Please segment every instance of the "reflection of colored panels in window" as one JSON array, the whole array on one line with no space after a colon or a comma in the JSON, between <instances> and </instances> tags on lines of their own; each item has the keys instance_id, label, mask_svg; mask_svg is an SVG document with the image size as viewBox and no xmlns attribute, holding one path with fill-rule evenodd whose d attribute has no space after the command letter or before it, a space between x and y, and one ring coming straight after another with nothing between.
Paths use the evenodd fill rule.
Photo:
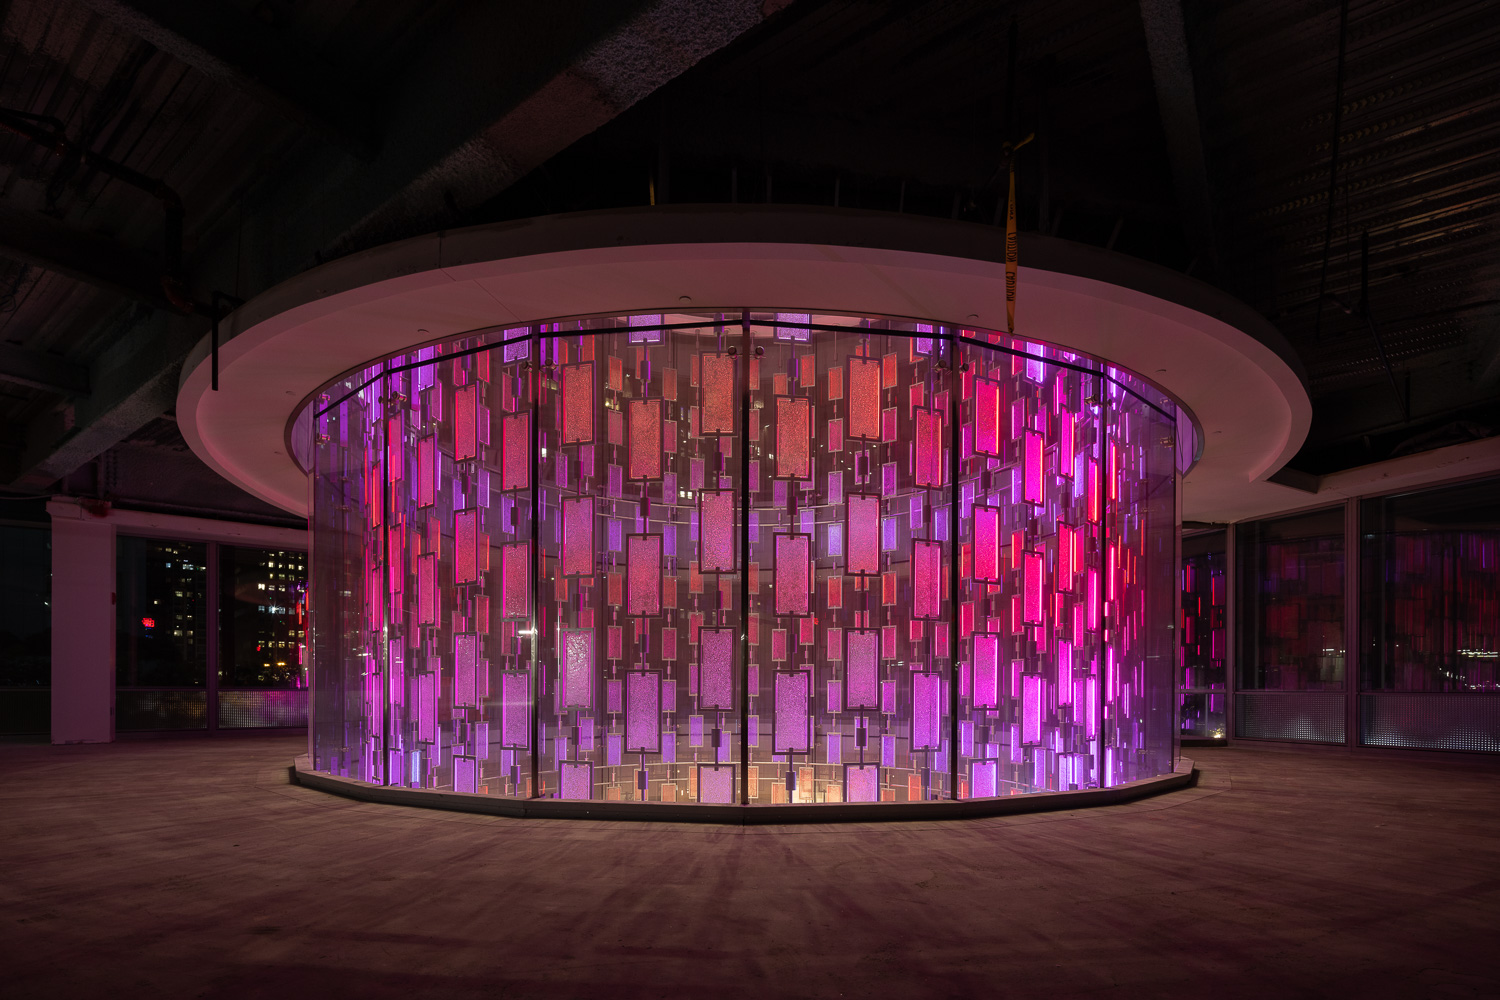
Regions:
<instances>
[{"instance_id":1,"label":"reflection of colored panels in window","mask_svg":"<svg viewBox=\"0 0 1500 1000\"><path fill-rule=\"evenodd\" d=\"M594 541L595 519L594 497L562 498L561 568L563 577L571 577L592 575L595 563Z\"/></svg>"},{"instance_id":2,"label":"reflection of colored panels in window","mask_svg":"<svg viewBox=\"0 0 1500 1000\"><path fill-rule=\"evenodd\" d=\"M625 750L631 752L661 752L661 728L660 715L661 683L659 674L648 671L630 671L626 673L625 698Z\"/></svg>"},{"instance_id":3,"label":"reflection of colored panels in window","mask_svg":"<svg viewBox=\"0 0 1500 1000\"><path fill-rule=\"evenodd\" d=\"M943 482L942 457L942 415L934 411L920 408L915 411L914 480L918 487L940 487Z\"/></svg>"},{"instance_id":4,"label":"reflection of colored panels in window","mask_svg":"<svg viewBox=\"0 0 1500 1000\"><path fill-rule=\"evenodd\" d=\"M561 697L561 709L566 710L591 709L594 684L595 637L593 629L561 628L559 634Z\"/></svg>"},{"instance_id":5,"label":"reflection of colored panels in window","mask_svg":"<svg viewBox=\"0 0 1500 1000\"><path fill-rule=\"evenodd\" d=\"M848 362L848 424L846 429L848 437L869 440L879 440L881 436L881 363L877 360L851 357Z\"/></svg>"},{"instance_id":6,"label":"reflection of colored panels in window","mask_svg":"<svg viewBox=\"0 0 1500 1000\"><path fill-rule=\"evenodd\" d=\"M1023 456L1023 497L1026 502L1032 504L1041 504L1043 500L1044 451L1042 433L1029 431L1024 435Z\"/></svg>"},{"instance_id":7,"label":"reflection of colored panels in window","mask_svg":"<svg viewBox=\"0 0 1500 1000\"><path fill-rule=\"evenodd\" d=\"M734 360L730 355L705 353L701 355L701 399L700 434L734 434Z\"/></svg>"},{"instance_id":8,"label":"reflection of colored panels in window","mask_svg":"<svg viewBox=\"0 0 1500 1000\"><path fill-rule=\"evenodd\" d=\"M477 383L460 387L455 391L454 424L454 456L456 460L473 459L477 453L477 428L478 388Z\"/></svg>"},{"instance_id":9,"label":"reflection of colored panels in window","mask_svg":"<svg viewBox=\"0 0 1500 1000\"><path fill-rule=\"evenodd\" d=\"M701 573L732 572L735 567L735 494L733 490L705 490L700 493L700 539L699 562Z\"/></svg>"},{"instance_id":10,"label":"reflection of colored panels in window","mask_svg":"<svg viewBox=\"0 0 1500 1000\"><path fill-rule=\"evenodd\" d=\"M454 637L454 705L465 707L475 707L478 703L478 690L476 672L478 664L478 636L474 633L456 633Z\"/></svg>"},{"instance_id":11,"label":"reflection of colored panels in window","mask_svg":"<svg viewBox=\"0 0 1500 1000\"><path fill-rule=\"evenodd\" d=\"M976 453L997 458L1003 455L1001 428L1003 407L1001 383L981 377L975 377L974 382L974 449Z\"/></svg>"},{"instance_id":12,"label":"reflection of colored panels in window","mask_svg":"<svg viewBox=\"0 0 1500 1000\"><path fill-rule=\"evenodd\" d=\"M561 366L562 443L566 444L591 442L594 438L594 362Z\"/></svg>"},{"instance_id":13,"label":"reflection of colored panels in window","mask_svg":"<svg viewBox=\"0 0 1500 1000\"><path fill-rule=\"evenodd\" d=\"M878 763L845 765L845 780L844 797L846 802L874 802L879 801L880 784Z\"/></svg>"},{"instance_id":14,"label":"reflection of colored panels in window","mask_svg":"<svg viewBox=\"0 0 1500 1000\"><path fill-rule=\"evenodd\" d=\"M508 748L526 748L529 744L529 677L525 671L508 671L501 674L501 745Z\"/></svg>"},{"instance_id":15,"label":"reflection of colored panels in window","mask_svg":"<svg viewBox=\"0 0 1500 1000\"><path fill-rule=\"evenodd\" d=\"M560 763L559 794L560 799L577 800L587 800L592 798L593 785L592 774L593 763L585 761L565 761Z\"/></svg>"},{"instance_id":16,"label":"reflection of colored panels in window","mask_svg":"<svg viewBox=\"0 0 1500 1000\"><path fill-rule=\"evenodd\" d=\"M775 611L777 615L804 615L810 612L810 536L798 534L780 534L775 536L775 567L774 571Z\"/></svg>"},{"instance_id":17,"label":"reflection of colored panels in window","mask_svg":"<svg viewBox=\"0 0 1500 1000\"><path fill-rule=\"evenodd\" d=\"M977 708L999 708L999 635L976 633L973 637L973 705Z\"/></svg>"},{"instance_id":18,"label":"reflection of colored panels in window","mask_svg":"<svg viewBox=\"0 0 1500 1000\"><path fill-rule=\"evenodd\" d=\"M727 628L702 628L699 633L700 655L699 690L698 699L700 709L730 710L734 708L733 693L733 652L735 644L734 630Z\"/></svg>"},{"instance_id":19,"label":"reflection of colored panels in window","mask_svg":"<svg viewBox=\"0 0 1500 1000\"><path fill-rule=\"evenodd\" d=\"M924 619L941 618L942 543L914 539L912 559L913 617Z\"/></svg>"},{"instance_id":20,"label":"reflection of colored panels in window","mask_svg":"<svg viewBox=\"0 0 1500 1000\"><path fill-rule=\"evenodd\" d=\"M508 619L527 619L530 614L529 589L529 542L502 545L501 556L502 582L501 605L501 617Z\"/></svg>"},{"instance_id":21,"label":"reflection of colored panels in window","mask_svg":"<svg viewBox=\"0 0 1500 1000\"><path fill-rule=\"evenodd\" d=\"M876 630L859 630L851 629L845 631L847 680L846 689L847 707L851 709L878 709L880 700L879 679L879 657L880 633Z\"/></svg>"},{"instance_id":22,"label":"reflection of colored panels in window","mask_svg":"<svg viewBox=\"0 0 1500 1000\"><path fill-rule=\"evenodd\" d=\"M478 578L479 547L478 510L468 510L454 513L454 583L459 584L476 582Z\"/></svg>"},{"instance_id":23,"label":"reflection of colored panels in window","mask_svg":"<svg viewBox=\"0 0 1500 1000\"><path fill-rule=\"evenodd\" d=\"M973 578L980 581L999 582L1002 578L1001 540L1002 536L1002 508L976 504L973 508Z\"/></svg>"},{"instance_id":24,"label":"reflection of colored panels in window","mask_svg":"<svg viewBox=\"0 0 1500 1000\"><path fill-rule=\"evenodd\" d=\"M435 438L431 436L418 439L416 453L417 467L415 471L416 479L416 500L419 507L431 506L435 504L438 454Z\"/></svg>"},{"instance_id":25,"label":"reflection of colored panels in window","mask_svg":"<svg viewBox=\"0 0 1500 1000\"><path fill-rule=\"evenodd\" d=\"M845 532L846 560L846 571L850 574L873 574L879 572L881 538L880 497L872 495L850 493L846 499L846 528Z\"/></svg>"},{"instance_id":26,"label":"reflection of colored panels in window","mask_svg":"<svg viewBox=\"0 0 1500 1000\"><path fill-rule=\"evenodd\" d=\"M627 538L627 612L631 615L657 615L661 612L662 550L662 536L658 534L630 534Z\"/></svg>"},{"instance_id":27,"label":"reflection of colored panels in window","mask_svg":"<svg viewBox=\"0 0 1500 1000\"><path fill-rule=\"evenodd\" d=\"M523 489L529 486L530 446L530 413L520 413L502 417L502 465L501 490Z\"/></svg>"},{"instance_id":28,"label":"reflection of colored panels in window","mask_svg":"<svg viewBox=\"0 0 1500 1000\"><path fill-rule=\"evenodd\" d=\"M698 781L699 801L703 803L722 804L734 804L735 765L698 765Z\"/></svg>"},{"instance_id":29,"label":"reflection of colored panels in window","mask_svg":"<svg viewBox=\"0 0 1500 1000\"><path fill-rule=\"evenodd\" d=\"M912 676L913 687L912 706L911 746L913 750L939 749L941 740L941 675L915 672Z\"/></svg>"},{"instance_id":30,"label":"reflection of colored panels in window","mask_svg":"<svg viewBox=\"0 0 1500 1000\"><path fill-rule=\"evenodd\" d=\"M1040 624L1042 620L1043 601L1044 559L1043 554L1027 552L1024 557L1023 572L1023 606L1024 620L1030 624Z\"/></svg>"},{"instance_id":31,"label":"reflection of colored panels in window","mask_svg":"<svg viewBox=\"0 0 1500 1000\"><path fill-rule=\"evenodd\" d=\"M779 396L776 400L776 478L806 479L811 477L811 431L812 411L810 399Z\"/></svg>"},{"instance_id":32,"label":"reflection of colored panels in window","mask_svg":"<svg viewBox=\"0 0 1500 1000\"><path fill-rule=\"evenodd\" d=\"M809 718L810 694L810 675L807 671L797 670L789 672L779 672L775 675L774 688L774 705L775 709L773 753L807 752L811 749Z\"/></svg>"},{"instance_id":33,"label":"reflection of colored panels in window","mask_svg":"<svg viewBox=\"0 0 1500 1000\"><path fill-rule=\"evenodd\" d=\"M630 400L628 404L629 428L629 479L634 480L653 480L661 478L663 467L663 435L662 400Z\"/></svg>"}]
</instances>

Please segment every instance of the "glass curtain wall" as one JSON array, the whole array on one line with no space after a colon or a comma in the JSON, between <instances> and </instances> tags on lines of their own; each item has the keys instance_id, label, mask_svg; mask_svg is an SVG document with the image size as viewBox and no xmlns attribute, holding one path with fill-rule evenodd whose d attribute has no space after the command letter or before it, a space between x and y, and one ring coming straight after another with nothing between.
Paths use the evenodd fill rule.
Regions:
<instances>
[{"instance_id":1,"label":"glass curtain wall","mask_svg":"<svg viewBox=\"0 0 1500 1000\"><path fill-rule=\"evenodd\" d=\"M1500 480L1492 479L1443 489L1370 499L1361 503L1361 588L1360 741L1371 745L1500 752Z\"/></svg>"},{"instance_id":2,"label":"glass curtain wall","mask_svg":"<svg viewBox=\"0 0 1500 1000\"><path fill-rule=\"evenodd\" d=\"M50 730L51 636L50 581L51 577L50 531L46 528L17 525L0 525L0 634L0 735L46 735Z\"/></svg>"},{"instance_id":3,"label":"glass curtain wall","mask_svg":"<svg viewBox=\"0 0 1500 1000\"><path fill-rule=\"evenodd\" d=\"M1227 737L1227 652L1226 613L1227 591L1226 531L1218 530L1184 536L1182 543L1182 607L1180 728L1183 736L1219 739Z\"/></svg>"},{"instance_id":4,"label":"glass curtain wall","mask_svg":"<svg viewBox=\"0 0 1500 1000\"><path fill-rule=\"evenodd\" d=\"M1240 651L1237 670L1236 737L1340 743L1346 739L1345 657L1345 508L1341 506L1306 514L1239 525L1235 548L1240 569Z\"/></svg>"},{"instance_id":5,"label":"glass curtain wall","mask_svg":"<svg viewBox=\"0 0 1500 1000\"><path fill-rule=\"evenodd\" d=\"M511 796L708 803L907 801L1113 784L1172 768L1173 580L1175 406L1132 376L1045 345L897 320L744 312L606 317L489 331L427 347L353 373L321 395L314 412L312 627L315 767L376 782Z\"/></svg>"}]
</instances>

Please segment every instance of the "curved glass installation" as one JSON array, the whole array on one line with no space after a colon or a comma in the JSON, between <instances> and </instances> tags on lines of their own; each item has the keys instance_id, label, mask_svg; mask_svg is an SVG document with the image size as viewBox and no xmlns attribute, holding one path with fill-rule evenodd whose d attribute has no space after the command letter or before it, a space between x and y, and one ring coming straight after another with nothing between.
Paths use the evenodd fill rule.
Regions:
<instances>
[{"instance_id":1,"label":"curved glass installation","mask_svg":"<svg viewBox=\"0 0 1500 1000\"><path fill-rule=\"evenodd\" d=\"M907 802L1108 786L1172 770L1178 605L1176 479L1193 428L1158 388L1109 364L999 333L867 317L744 311L595 317L484 331L383 360L330 385L301 420L312 478L312 762L314 769L382 784L517 797L715 803Z\"/></svg>"}]
</instances>

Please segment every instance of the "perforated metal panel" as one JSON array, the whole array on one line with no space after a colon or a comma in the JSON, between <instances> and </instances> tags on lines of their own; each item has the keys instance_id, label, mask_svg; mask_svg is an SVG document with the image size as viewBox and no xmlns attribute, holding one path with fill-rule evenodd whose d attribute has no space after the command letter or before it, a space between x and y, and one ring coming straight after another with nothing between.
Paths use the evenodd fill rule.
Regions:
<instances>
[{"instance_id":1,"label":"perforated metal panel","mask_svg":"<svg viewBox=\"0 0 1500 1000\"><path fill-rule=\"evenodd\" d=\"M1341 692L1242 692L1235 694L1235 729L1237 738L1336 743L1343 743L1346 737L1345 714L1345 694Z\"/></svg>"},{"instance_id":2,"label":"perforated metal panel","mask_svg":"<svg viewBox=\"0 0 1500 1000\"><path fill-rule=\"evenodd\" d=\"M218 724L220 728L294 728L307 726L308 703L307 690L232 690L218 692Z\"/></svg>"},{"instance_id":3,"label":"perforated metal panel","mask_svg":"<svg viewBox=\"0 0 1500 1000\"><path fill-rule=\"evenodd\" d=\"M202 729L207 728L207 693L200 690L154 690L118 689L116 696L116 731L131 731Z\"/></svg>"},{"instance_id":4,"label":"perforated metal panel","mask_svg":"<svg viewBox=\"0 0 1500 1000\"><path fill-rule=\"evenodd\" d=\"M1500 752L1500 694L1461 694L1373 693L1361 695L1361 741L1364 745L1465 751Z\"/></svg>"}]
</instances>

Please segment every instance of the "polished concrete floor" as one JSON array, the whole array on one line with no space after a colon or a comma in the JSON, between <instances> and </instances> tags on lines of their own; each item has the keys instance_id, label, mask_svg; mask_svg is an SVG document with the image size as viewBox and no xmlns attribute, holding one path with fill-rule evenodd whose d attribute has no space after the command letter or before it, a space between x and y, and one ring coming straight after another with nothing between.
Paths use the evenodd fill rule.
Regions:
<instances>
[{"instance_id":1,"label":"polished concrete floor","mask_svg":"<svg viewBox=\"0 0 1500 1000\"><path fill-rule=\"evenodd\" d=\"M1197 787L1120 807L973 821L741 828L504 819L351 802L288 784L287 765L303 744L285 736L133 742L104 747L0 746L0 997L143 997L499 997L1467 997L1500 995L1500 770L1491 763L1236 748L1191 750L1202 773Z\"/></svg>"}]
</instances>

